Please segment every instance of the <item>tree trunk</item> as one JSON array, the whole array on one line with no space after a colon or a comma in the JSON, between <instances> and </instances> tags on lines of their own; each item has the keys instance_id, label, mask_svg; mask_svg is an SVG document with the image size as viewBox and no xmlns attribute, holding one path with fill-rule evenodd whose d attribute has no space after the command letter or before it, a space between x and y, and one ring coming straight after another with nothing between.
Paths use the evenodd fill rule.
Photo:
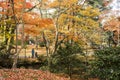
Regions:
<instances>
[{"instance_id":1,"label":"tree trunk","mask_svg":"<svg viewBox=\"0 0 120 80\"><path fill-rule=\"evenodd\" d=\"M23 15L25 8L25 4L26 0L24 0L23 4L22 13L21 11L22 16L21 14L22 21L23 27L22 25L23 30L22 35L22 44L20 50L18 52L18 41L17 43L18 39L18 28L16 27L18 27L17 23L18 25L17 21L14 8L14 2L15 1L11 0L11 4L13 13L13 17L15 22L16 28L16 54L14 56L13 64L12 68L16 68L17 66L17 62L19 54L22 49L24 45L24 28Z\"/></svg>"},{"instance_id":2,"label":"tree trunk","mask_svg":"<svg viewBox=\"0 0 120 80\"><path fill-rule=\"evenodd\" d=\"M49 43L46 38L44 32L43 33L43 39L45 44L46 50L47 59L48 63L48 69L50 72L51 60L50 51L49 46L50 48Z\"/></svg>"},{"instance_id":3,"label":"tree trunk","mask_svg":"<svg viewBox=\"0 0 120 80\"><path fill-rule=\"evenodd\" d=\"M72 73L71 70L72 72L71 63L70 61L71 61L69 57L69 59L68 70L68 74L71 80L72 76Z\"/></svg>"}]
</instances>

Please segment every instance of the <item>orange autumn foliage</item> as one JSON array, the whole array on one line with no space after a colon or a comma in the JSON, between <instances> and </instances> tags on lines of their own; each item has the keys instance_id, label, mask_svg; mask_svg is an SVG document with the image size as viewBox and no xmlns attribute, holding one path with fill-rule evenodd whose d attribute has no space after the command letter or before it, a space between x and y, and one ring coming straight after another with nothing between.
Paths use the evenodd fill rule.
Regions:
<instances>
[{"instance_id":1,"label":"orange autumn foliage","mask_svg":"<svg viewBox=\"0 0 120 80\"><path fill-rule=\"evenodd\" d=\"M23 8L24 5L25 5L25 8L28 8L26 9L33 7L33 5L29 2L25 2L25 4L24 3L23 5L24 1L25 0L14 0L14 8L17 9ZM5 9L6 9L10 8L11 4L10 2L4 1L0 1L0 7L1 7Z\"/></svg>"},{"instance_id":2,"label":"orange autumn foliage","mask_svg":"<svg viewBox=\"0 0 120 80\"><path fill-rule=\"evenodd\" d=\"M119 29L120 21L117 20L117 19L113 19L111 20L106 22L103 28L104 28L105 31L118 31Z\"/></svg>"},{"instance_id":3,"label":"orange autumn foliage","mask_svg":"<svg viewBox=\"0 0 120 80\"><path fill-rule=\"evenodd\" d=\"M21 24L21 19L23 23L24 21L25 26L27 24L30 26L27 26L28 28L25 27L25 30L24 31L29 34L31 33L32 35L37 34L39 34L40 30L41 29L45 28L43 29L51 28L52 27L53 29L53 23L52 19L48 18L42 19L40 15L38 13L32 12L23 12L23 8L24 10L28 9L31 9L33 6L31 2L25 2L25 0L14 0L14 7L15 15L18 21L18 22L16 23ZM10 17L14 15L13 11L12 10L12 3L7 1L8 0L4 1L0 1L0 6L2 9L0 12L0 14L10 16Z\"/></svg>"},{"instance_id":4,"label":"orange autumn foliage","mask_svg":"<svg viewBox=\"0 0 120 80\"><path fill-rule=\"evenodd\" d=\"M103 27L104 31L108 32L107 31L113 32L113 37L112 37L115 42L117 43L118 40L118 36L120 35L120 19L119 21L120 17L116 17L118 18L115 18L106 22L106 23Z\"/></svg>"}]
</instances>

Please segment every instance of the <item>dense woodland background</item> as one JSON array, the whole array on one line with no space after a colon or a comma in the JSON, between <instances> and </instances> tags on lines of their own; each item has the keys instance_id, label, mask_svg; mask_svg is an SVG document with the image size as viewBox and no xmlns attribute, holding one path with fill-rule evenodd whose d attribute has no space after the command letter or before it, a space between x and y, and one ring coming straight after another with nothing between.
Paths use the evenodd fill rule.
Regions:
<instances>
[{"instance_id":1,"label":"dense woodland background","mask_svg":"<svg viewBox=\"0 0 120 80\"><path fill-rule=\"evenodd\" d=\"M19 79L28 80L26 79L33 80L70 80L68 79L75 80L119 80L120 78L119 64L120 54L120 24L119 5L120 1L118 0L0 0L0 69L1 67L0 74L0 79L9 79L14 80ZM32 59L31 51L33 47L37 53ZM115 1L116 1L116 5L112 5ZM117 7L114 10L113 7ZM19 74L20 76L15 76Z\"/></svg>"}]
</instances>

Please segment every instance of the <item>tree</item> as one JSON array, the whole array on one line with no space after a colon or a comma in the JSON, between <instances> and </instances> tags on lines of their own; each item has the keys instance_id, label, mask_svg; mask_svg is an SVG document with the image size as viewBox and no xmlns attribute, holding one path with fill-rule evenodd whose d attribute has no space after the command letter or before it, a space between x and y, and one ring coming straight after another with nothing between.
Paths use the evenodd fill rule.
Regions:
<instances>
[{"instance_id":1,"label":"tree","mask_svg":"<svg viewBox=\"0 0 120 80\"><path fill-rule=\"evenodd\" d=\"M93 43L94 41L95 43L96 39L97 39L99 43L99 38L97 32L98 30L99 32L99 23L98 21L99 9L93 7L89 5L83 5L86 4L88 4L83 2L80 3L79 4L78 0L69 0L71 1L65 0L55 0L52 2L48 2L47 4L50 10L52 8L54 11L54 13L52 13L53 19L55 30L44 30L42 34L43 34L43 37L46 48L46 51L49 71L51 71L52 70L50 66L52 66L52 62L53 58L52 55L56 55L58 50L59 50L60 45L65 42L70 42L68 43L72 46L71 42L73 41L75 42L79 42L79 45L83 45L85 49L85 44L93 40L94 39ZM83 3L84 3L85 4L81 4ZM95 35L94 37L92 36Z\"/></svg>"},{"instance_id":2,"label":"tree","mask_svg":"<svg viewBox=\"0 0 120 80\"><path fill-rule=\"evenodd\" d=\"M1 24L1 28L3 26L4 28L0 31L4 31L5 35L4 33L5 38L4 39L6 40L4 40L6 47L6 53L8 53L9 54L11 50L11 45L10 45L14 37L15 36L11 36L12 33L13 35L16 29L16 51L14 57L13 67L16 67L17 60L19 52L20 52L23 47L23 42L22 40L22 48L18 51L17 46L17 37L18 39L17 32L17 26L20 24L22 24L23 29L22 30L22 39L23 41L24 40L24 24L36 25L38 27L45 27L53 22L52 21L51 19L46 19L42 20L36 13L27 12L34 8L34 6L32 6L30 2L26 2L26 0L11 0L7 1L7 0L5 1L1 1L0 3L0 7L2 7L1 14L2 14L1 17L1 22L4 24ZM11 35L8 37L6 36L6 32L7 32ZM33 15L34 13L34 17Z\"/></svg>"},{"instance_id":3,"label":"tree","mask_svg":"<svg viewBox=\"0 0 120 80\"><path fill-rule=\"evenodd\" d=\"M119 38L120 30L119 32L120 28L119 29L120 24L119 17L115 18L113 18L108 21L107 20L103 27L104 31L109 32L108 37L109 35L109 40L108 38L109 42L112 41L112 42L116 47L118 45L119 47ZM110 35L110 33L111 33L111 34Z\"/></svg>"},{"instance_id":4,"label":"tree","mask_svg":"<svg viewBox=\"0 0 120 80\"><path fill-rule=\"evenodd\" d=\"M92 41L96 43L100 42L100 38L96 37L98 36L95 37L95 35L100 35L94 31L98 31L100 30L99 26L98 17L100 13L99 14L99 9L97 8L95 8L89 5L85 6L86 5L81 6L83 5L77 5L77 0L76 3L73 4L72 7L64 12L59 16L58 21L59 28L58 28L60 33L62 33L74 39L76 38L77 39L81 39L77 41L81 42L80 43L84 45L85 44L91 41ZM66 8L70 8L67 6L70 6L70 4L65 5L67 4L65 3L69 3L65 1L64 3L64 1L62 2L61 0L60 4L63 4L60 6L63 6L59 9L61 10L66 7ZM56 9L56 5L52 5L55 7ZM90 34L92 35L90 38ZM94 41L91 39L95 39ZM95 42L96 40L98 42ZM86 2L85 4L87 4Z\"/></svg>"},{"instance_id":5,"label":"tree","mask_svg":"<svg viewBox=\"0 0 120 80\"><path fill-rule=\"evenodd\" d=\"M75 73L76 68L77 70L82 69L83 69L84 63L82 63L82 61L76 56L82 55L83 51L82 53L82 49L81 49L79 44L74 42L73 40L72 45L68 42L65 42L61 44L57 51L57 53L52 55L52 63L51 67L55 67L50 69L52 70L50 71L58 73L63 73L68 74L70 78L72 78L72 74L76 74ZM79 73L83 71L81 71L77 71L76 73Z\"/></svg>"},{"instance_id":6,"label":"tree","mask_svg":"<svg viewBox=\"0 0 120 80\"><path fill-rule=\"evenodd\" d=\"M99 78L101 80L107 80L105 79L111 80L116 79L116 80L120 78L119 68L120 68L120 67L117 67L120 65L120 64L118 64L120 60L119 61L120 57L119 59L119 54L120 52L119 51L120 47L108 47L110 48L105 48L101 50L97 50L95 53L95 59L91 62L91 66L90 71L91 71L90 75L93 77Z\"/></svg>"}]
</instances>

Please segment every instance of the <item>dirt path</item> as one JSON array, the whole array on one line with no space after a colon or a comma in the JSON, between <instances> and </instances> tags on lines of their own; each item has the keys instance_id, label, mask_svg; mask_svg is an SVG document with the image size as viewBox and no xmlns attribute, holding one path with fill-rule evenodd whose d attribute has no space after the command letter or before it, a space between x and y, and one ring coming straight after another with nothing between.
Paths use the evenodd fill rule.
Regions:
<instances>
[{"instance_id":1,"label":"dirt path","mask_svg":"<svg viewBox=\"0 0 120 80\"><path fill-rule=\"evenodd\" d=\"M27 48L26 49L22 49L19 55L19 58L24 58L26 56L28 58L32 56L31 51L33 47L35 50L36 53L37 51L38 55L46 55L46 52L45 47L41 47L40 49L40 47L37 49L35 49L35 45L27 45Z\"/></svg>"}]
</instances>

